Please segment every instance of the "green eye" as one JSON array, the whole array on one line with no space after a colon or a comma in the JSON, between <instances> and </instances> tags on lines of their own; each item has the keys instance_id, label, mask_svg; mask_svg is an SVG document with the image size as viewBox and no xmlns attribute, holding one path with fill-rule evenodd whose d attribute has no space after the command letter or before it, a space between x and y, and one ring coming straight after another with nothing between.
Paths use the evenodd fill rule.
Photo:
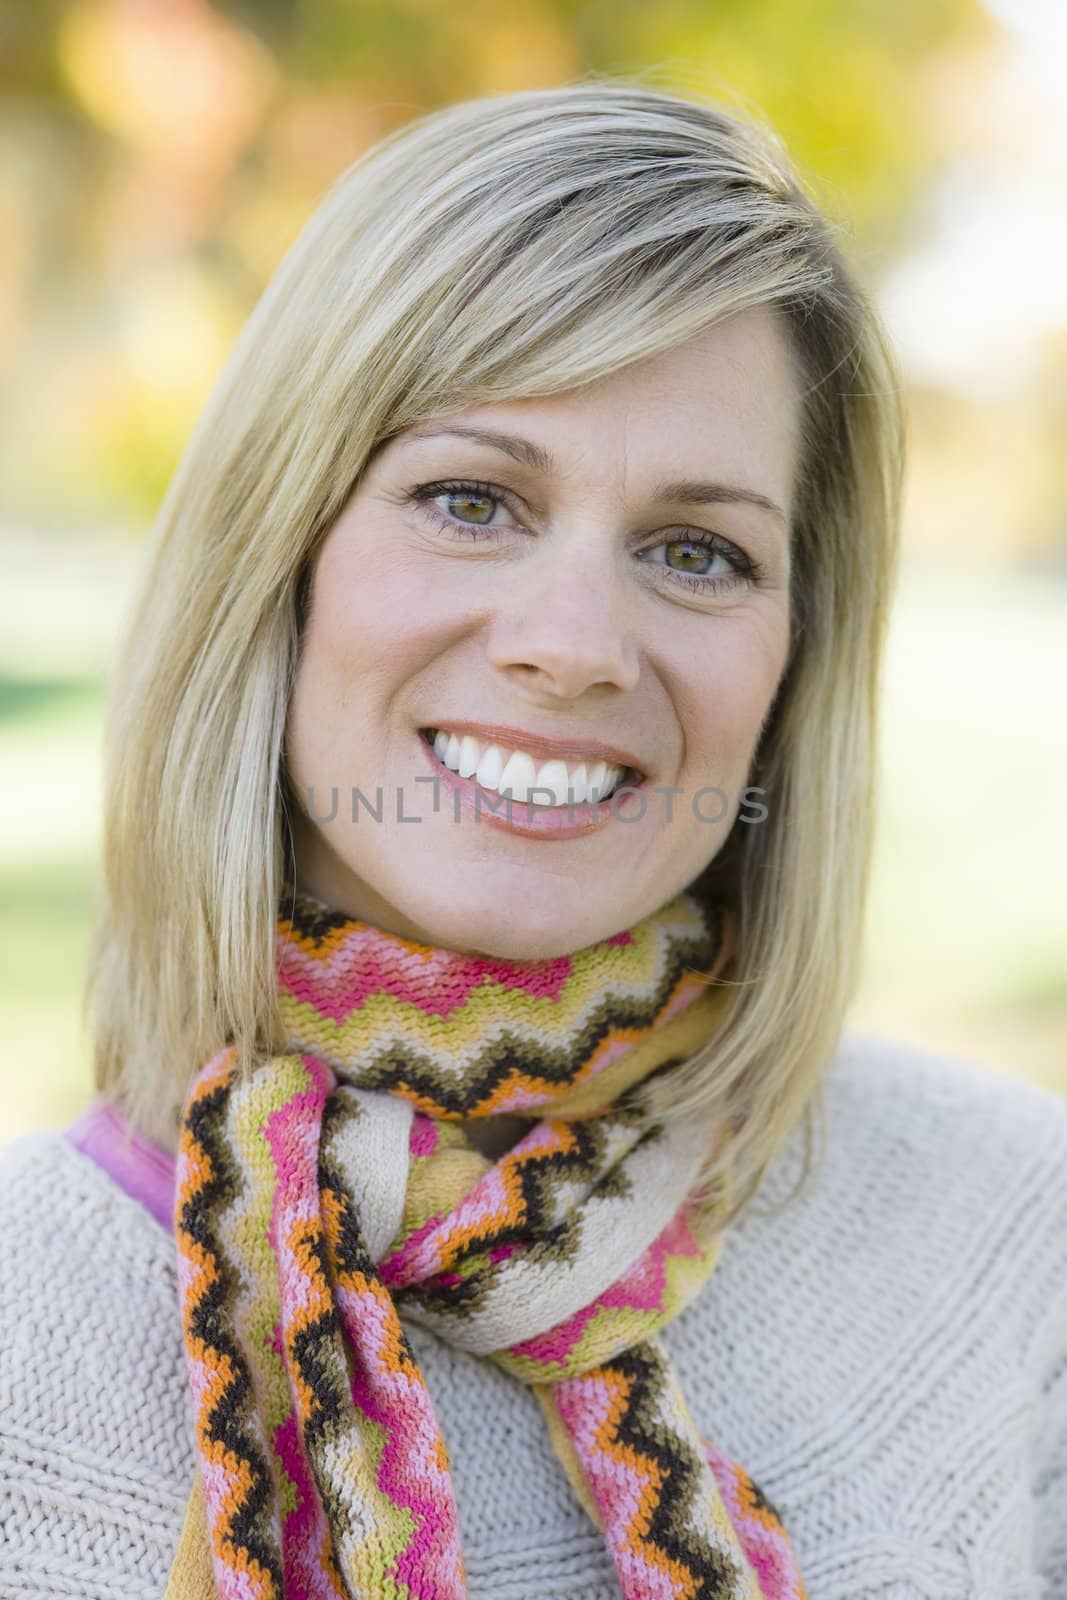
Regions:
<instances>
[{"instance_id":1,"label":"green eye","mask_svg":"<svg viewBox=\"0 0 1067 1600\"><path fill-rule=\"evenodd\" d=\"M478 495L462 492L446 493L443 497L459 505L468 507L480 503L483 507L493 500L492 496ZM486 518L482 519L475 517L475 521L488 521L494 512L490 509ZM465 516L466 512L462 509L458 515Z\"/></svg>"},{"instance_id":2,"label":"green eye","mask_svg":"<svg viewBox=\"0 0 1067 1600\"><path fill-rule=\"evenodd\" d=\"M733 543L710 531L692 531L660 542L640 554L644 563L663 571L668 580L693 592L718 593L759 584L763 569ZM514 514L507 493L492 484L474 480L445 480L420 485L407 495L440 530L459 538L480 539L480 529L492 536L506 532L524 531L521 524L492 524L492 518L500 507ZM730 570L710 575L706 566L718 556ZM433 503L440 498L451 502L456 509L443 512ZM648 560L651 549L667 551L663 560Z\"/></svg>"},{"instance_id":3,"label":"green eye","mask_svg":"<svg viewBox=\"0 0 1067 1600\"><path fill-rule=\"evenodd\" d=\"M665 546L668 552L683 552L685 560L697 562L706 562L712 554L716 553L712 548L692 539L672 541ZM683 566L676 570L685 571L689 569Z\"/></svg>"}]
</instances>

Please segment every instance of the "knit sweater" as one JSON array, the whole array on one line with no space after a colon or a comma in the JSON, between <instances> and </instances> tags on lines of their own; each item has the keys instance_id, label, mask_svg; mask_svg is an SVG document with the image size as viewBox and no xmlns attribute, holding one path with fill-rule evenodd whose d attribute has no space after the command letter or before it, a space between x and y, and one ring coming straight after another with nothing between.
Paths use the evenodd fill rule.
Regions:
<instances>
[{"instance_id":1,"label":"knit sweater","mask_svg":"<svg viewBox=\"0 0 1067 1600\"><path fill-rule=\"evenodd\" d=\"M712 1278L663 1334L700 1430L749 1471L782 1513L812 1600L1067 1600L1067 1101L1025 1082L868 1035L846 1033L827 1072L824 1160L803 1196L775 1218L764 1214L788 1194L799 1174L804 1145L799 1128L787 1139L752 1208L728 1231ZM178 1317L174 1237L168 1229L166 1153L111 1176L94 1158L90 1142L43 1130L15 1139L0 1159L0 1600L154 1600L165 1591L194 1471L194 1437ZM617 1600L618 1588L602 1538L577 1502L549 1443L536 1397L490 1363L448 1348L425 1329L405 1325L431 1391L453 1464L471 1600Z\"/></svg>"}]
</instances>

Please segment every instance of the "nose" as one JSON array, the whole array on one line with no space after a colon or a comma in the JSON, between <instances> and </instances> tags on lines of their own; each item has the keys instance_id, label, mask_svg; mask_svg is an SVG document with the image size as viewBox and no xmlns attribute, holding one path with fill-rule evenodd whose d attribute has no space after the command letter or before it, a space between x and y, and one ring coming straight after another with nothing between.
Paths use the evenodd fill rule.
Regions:
<instances>
[{"instance_id":1,"label":"nose","mask_svg":"<svg viewBox=\"0 0 1067 1600\"><path fill-rule=\"evenodd\" d=\"M519 681L561 699L575 699L590 688L603 685L631 691L639 681L640 659L625 583L614 543L602 538L562 540L555 549L548 541L514 573L507 604L498 611L491 626L487 654L491 664Z\"/></svg>"}]
</instances>

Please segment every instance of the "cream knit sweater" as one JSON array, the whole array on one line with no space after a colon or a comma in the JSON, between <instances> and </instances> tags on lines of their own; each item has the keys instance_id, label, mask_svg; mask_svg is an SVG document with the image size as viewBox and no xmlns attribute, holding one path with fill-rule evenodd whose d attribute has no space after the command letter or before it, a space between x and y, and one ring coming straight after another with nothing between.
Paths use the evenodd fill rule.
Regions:
<instances>
[{"instance_id":1,"label":"cream knit sweater","mask_svg":"<svg viewBox=\"0 0 1067 1600\"><path fill-rule=\"evenodd\" d=\"M710 1282L664 1334L700 1429L750 1472L784 1516L812 1600L1067 1600L1067 1100L991 1071L868 1036L846 1033L828 1075L825 1165L805 1197L773 1220L761 1214L786 1194L800 1170L800 1131L785 1146L751 1211L729 1232ZM36 1132L18 1139L0 1155L0 1600L159 1600L175 1553L193 1473L193 1436L177 1310L174 1242L150 1214L60 1133ZM428 1331L407 1328L435 1401L455 1473L471 1600L618 1600L603 1539L577 1504L548 1442L536 1399L492 1365L447 1349Z\"/></svg>"}]
</instances>

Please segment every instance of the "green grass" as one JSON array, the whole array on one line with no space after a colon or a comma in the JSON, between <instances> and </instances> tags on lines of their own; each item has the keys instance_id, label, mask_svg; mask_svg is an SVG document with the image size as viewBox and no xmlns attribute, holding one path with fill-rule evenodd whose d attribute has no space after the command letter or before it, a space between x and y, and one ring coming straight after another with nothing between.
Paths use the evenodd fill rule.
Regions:
<instances>
[{"instance_id":1,"label":"green grass","mask_svg":"<svg viewBox=\"0 0 1067 1600\"><path fill-rule=\"evenodd\" d=\"M0 729L5 737L11 728L20 724L39 729L64 720L85 710L95 713L102 699L102 686L96 678L40 678L22 679L3 677L0 681Z\"/></svg>"}]
</instances>

